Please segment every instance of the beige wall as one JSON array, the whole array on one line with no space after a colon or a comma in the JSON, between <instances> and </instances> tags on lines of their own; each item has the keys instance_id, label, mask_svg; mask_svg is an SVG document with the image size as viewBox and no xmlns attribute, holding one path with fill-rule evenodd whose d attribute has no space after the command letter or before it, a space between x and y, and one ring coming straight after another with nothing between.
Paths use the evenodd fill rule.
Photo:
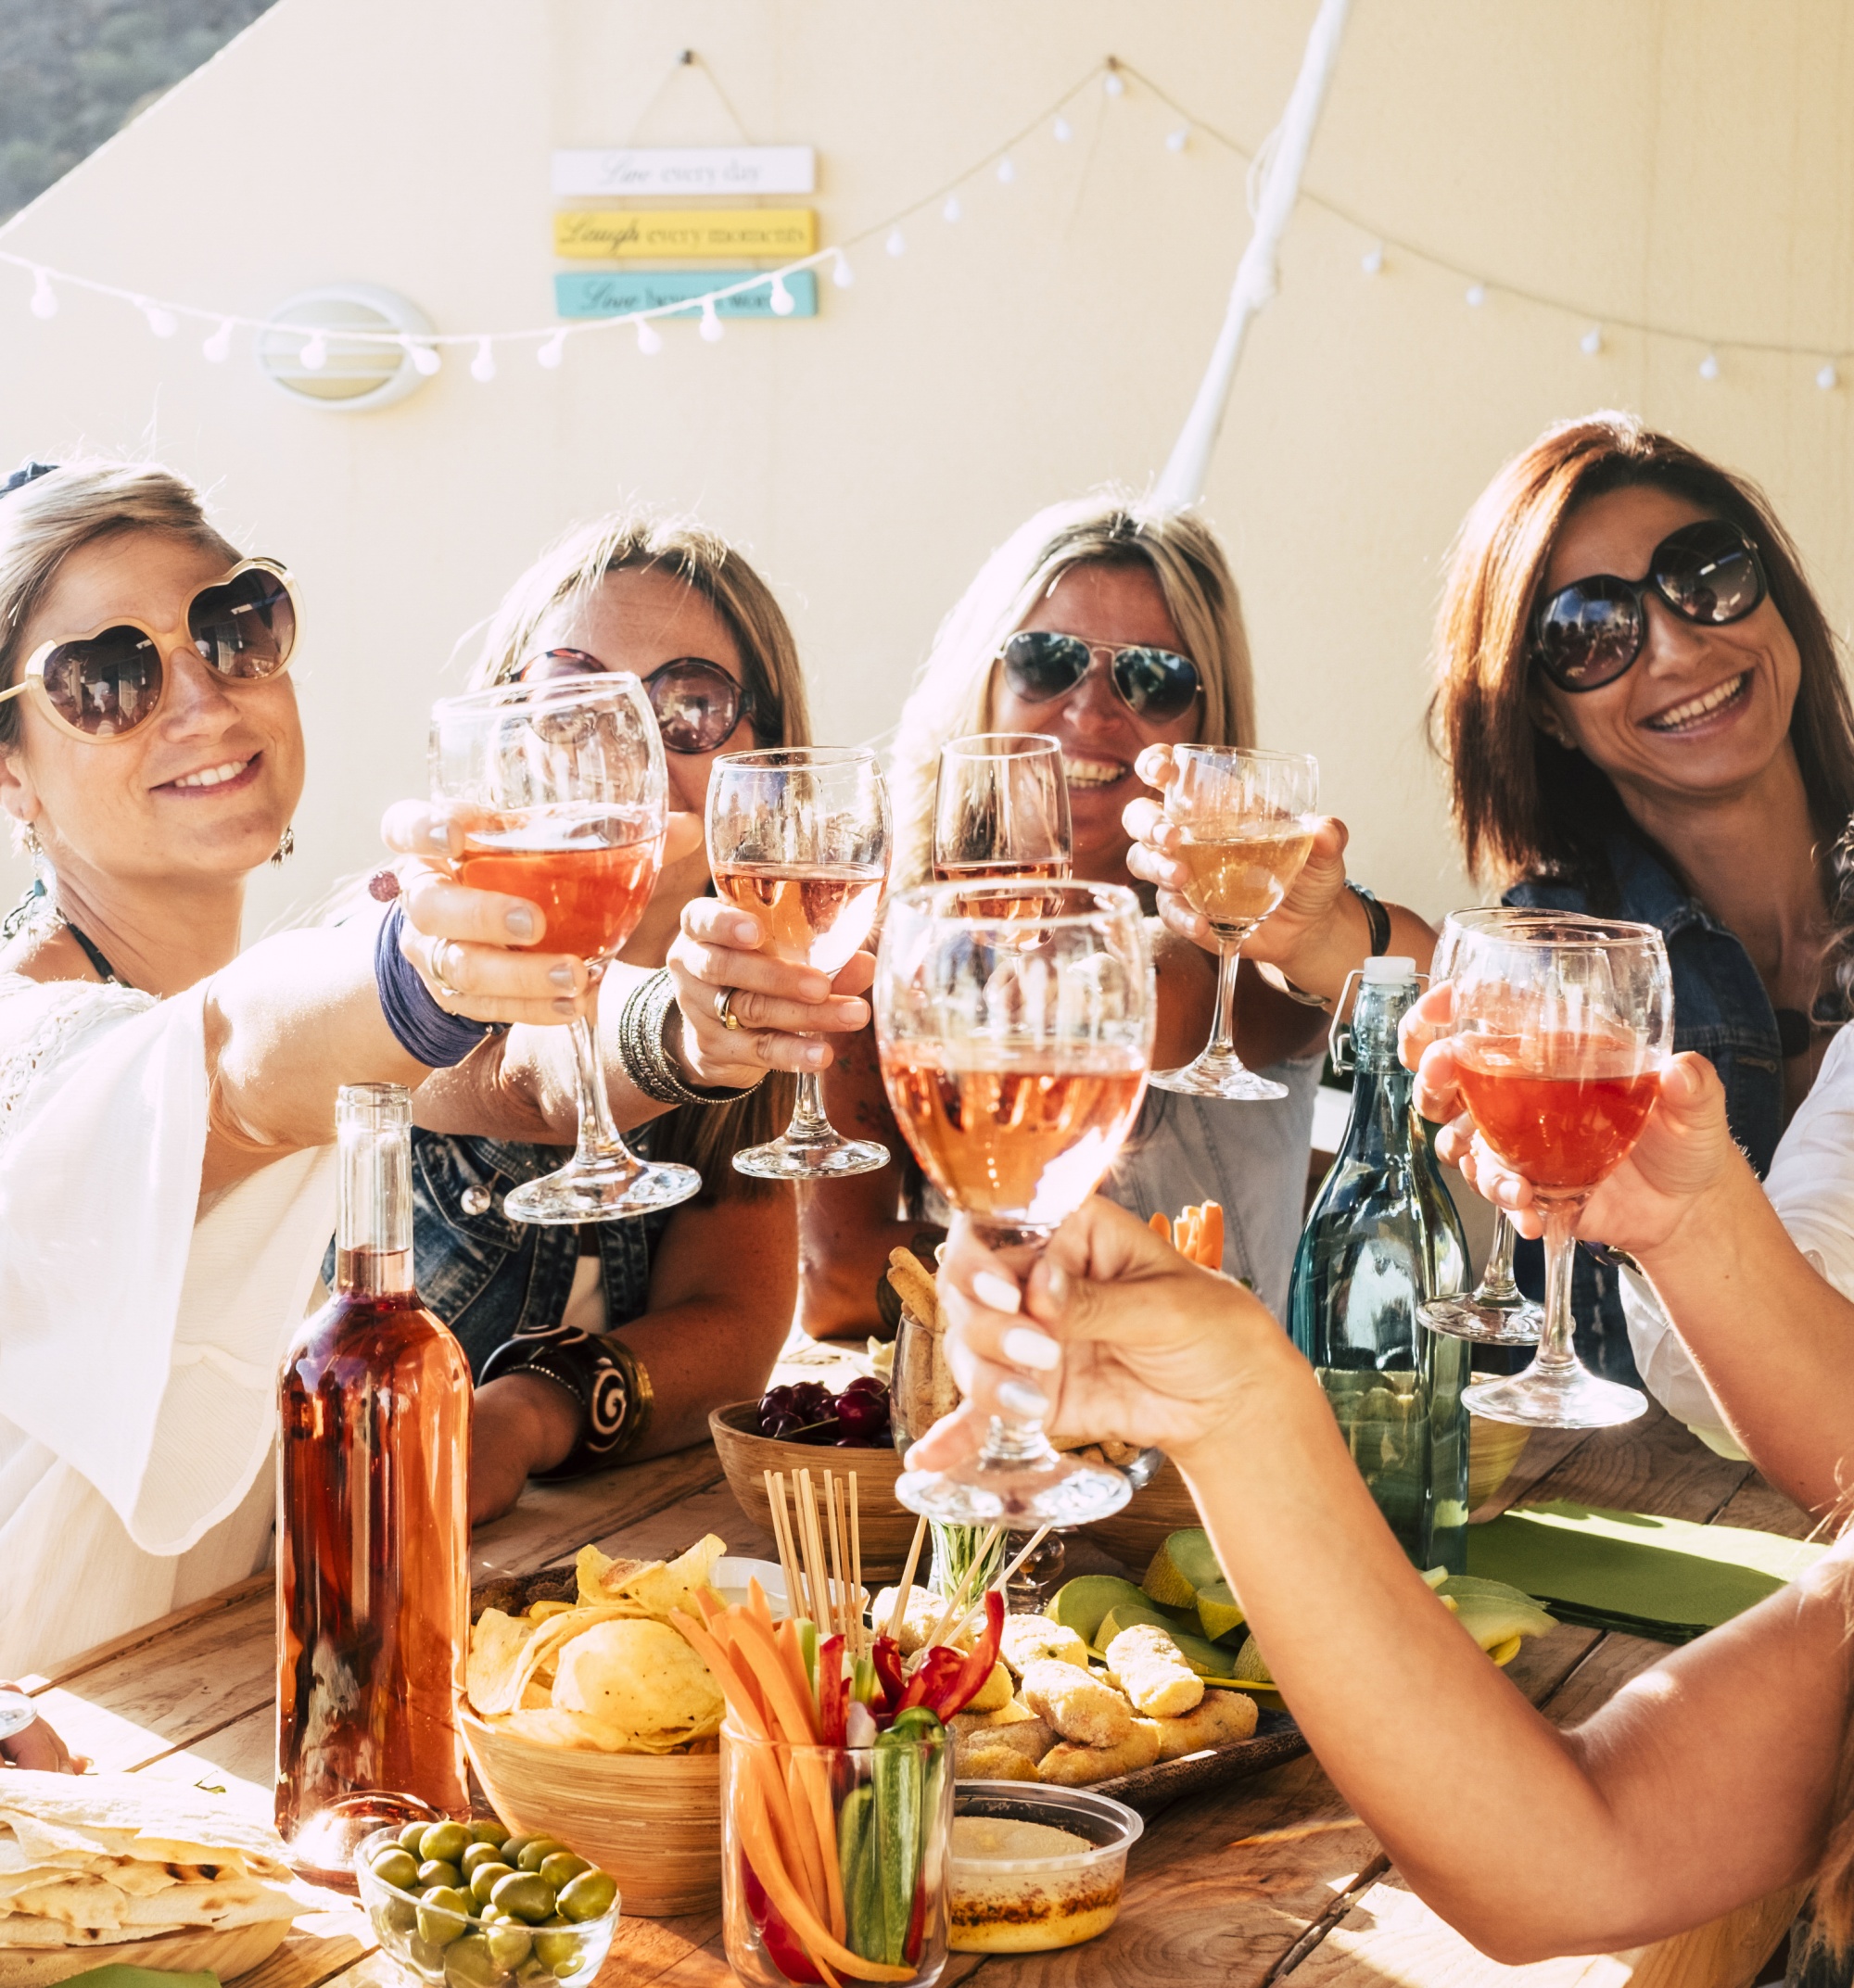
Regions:
<instances>
[{"instance_id":1,"label":"beige wall","mask_svg":"<svg viewBox=\"0 0 1854 1988\"><path fill-rule=\"evenodd\" d=\"M1200 135L1181 156L1162 145L1180 119L1137 82L1111 105L1095 85L1070 108L1075 140L1026 139L1009 190L984 173L962 189L964 221L916 216L898 262L870 243L817 322L738 325L715 348L679 324L650 361L624 335L576 343L557 374L514 352L487 387L458 359L402 407L344 419L289 405L238 352L223 368L199 359L197 328L159 343L125 307L70 295L52 322L27 313L28 280L0 270L0 460L93 445L148 450L209 483L228 530L298 568L312 618L298 677L312 753L295 867L258 889L256 924L372 855L383 802L422 788L425 706L461 673L451 652L544 538L628 491L695 507L746 544L782 593L810 663L824 736L857 740L886 727L937 620L985 551L1033 506L1112 475L1141 482L1162 463L1206 357L1246 228L1242 162ZM259 313L298 287L347 278L389 284L451 330L544 323L551 315L548 155L555 145L727 142L740 135L700 70L667 70L685 44L703 53L752 139L818 146L823 240L843 241L969 166L1112 51L1223 131L1251 145L1279 114L1313 9L1307 0L939 0L919 6L825 0L285 0L256 28L7 227L0 247L181 300ZM1350 818L1361 876L1434 912L1464 896L1418 726L1438 561L1464 508L1500 460L1548 421L1604 402L1632 406L1767 482L1842 619L1850 588L1849 386L1818 391L1814 360L1724 357L1719 381L1696 376L1702 347L1616 333L1594 361L1576 344L1588 321L1493 296L1471 311L1459 279L1392 253L1383 278L1360 275L1361 232L1304 202L1289 236L1283 293L1253 333L1207 500L1234 550L1254 636L1265 741L1321 755L1327 804ZM1835 344L1853 335L1854 25L1837 0L1358 0L1306 185L1454 262L1606 312L1750 339Z\"/></svg>"}]
</instances>

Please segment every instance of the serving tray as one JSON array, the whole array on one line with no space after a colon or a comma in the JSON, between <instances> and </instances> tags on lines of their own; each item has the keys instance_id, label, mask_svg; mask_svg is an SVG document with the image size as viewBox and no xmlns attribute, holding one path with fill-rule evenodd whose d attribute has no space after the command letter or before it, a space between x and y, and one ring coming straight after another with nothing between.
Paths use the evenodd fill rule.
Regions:
<instances>
[{"instance_id":1,"label":"serving tray","mask_svg":"<svg viewBox=\"0 0 1854 1988\"><path fill-rule=\"evenodd\" d=\"M1255 1733L1250 1739L1206 1750L1087 1785L1088 1792L1110 1795L1139 1812L1148 1813L1224 1783L1265 1772L1308 1753L1308 1743L1290 1715L1285 1712L1262 1710Z\"/></svg>"}]
</instances>

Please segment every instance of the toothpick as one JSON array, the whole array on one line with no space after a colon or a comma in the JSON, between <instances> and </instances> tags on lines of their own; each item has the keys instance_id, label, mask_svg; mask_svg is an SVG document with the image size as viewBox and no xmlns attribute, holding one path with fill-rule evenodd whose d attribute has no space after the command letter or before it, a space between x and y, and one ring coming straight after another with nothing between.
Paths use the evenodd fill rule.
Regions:
<instances>
[{"instance_id":1,"label":"toothpick","mask_svg":"<svg viewBox=\"0 0 1854 1988\"><path fill-rule=\"evenodd\" d=\"M1009 1582L1047 1538L1052 1528L1047 1525L1033 1535L1022 1551L1002 1571L991 1587L1008 1595ZM978 1611L969 1607L965 1614L952 1631L955 1640L974 1618Z\"/></svg>"},{"instance_id":2,"label":"toothpick","mask_svg":"<svg viewBox=\"0 0 1854 1988\"><path fill-rule=\"evenodd\" d=\"M908 1599L910 1594L915 1574L928 1529L928 1521L924 1514L918 1518L917 1526L897 1589L886 1633L891 1640L898 1642Z\"/></svg>"},{"instance_id":3,"label":"toothpick","mask_svg":"<svg viewBox=\"0 0 1854 1988\"><path fill-rule=\"evenodd\" d=\"M832 1587L832 1626L834 1633L844 1636L847 1642L847 1630L844 1617L844 1556L842 1552L836 1504L838 1488L834 1474L826 1469L823 1482Z\"/></svg>"},{"instance_id":4,"label":"toothpick","mask_svg":"<svg viewBox=\"0 0 1854 1988\"><path fill-rule=\"evenodd\" d=\"M856 1628L857 1652L859 1656L866 1649L869 1633L863 1619L863 1591L859 1528L859 1504L857 1474L853 1471L848 1474L848 1509L851 1544L853 1619Z\"/></svg>"},{"instance_id":5,"label":"toothpick","mask_svg":"<svg viewBox=\"0 0 1854 1988\"><path fill-rule=\"evenodd\" d=\"M821 1633L828 1633L830 1593L826 1576L828 1568L819 1520L816 1490L810 1471L808 1466L799 1474L803 1495L801 1514L805 1529L813 1608L812 1621Z\"/></svg>"},{"instance_id":6,"label":"toothpick","mask_svg":"<svg viewBox=\"0 0 1854 1988\"><path fill-rule=\"evenodd\" d=\"M787 1513L784 1474L768 1469L765 1474L773 1534L785 1583L784 1616L788 1619L797 1615L800 1599L796 1558L793 1547Z\"/></svg>"},{"instance_id":7,"label":"toothpick","mask_svg":"<svg viewBox=\"0 0 1854 1988\"><path fill-rule=\"evenodd\" d=\"M1002 1525L995 1525L988 1529L956 1591L942 1613L928 1640L930 1645L946 1641L954 1623L962 1622L969 1612L975 1581L980 1577L979 1571L989 1558L1006 1530Z\"/></svg>"}]
</instances>

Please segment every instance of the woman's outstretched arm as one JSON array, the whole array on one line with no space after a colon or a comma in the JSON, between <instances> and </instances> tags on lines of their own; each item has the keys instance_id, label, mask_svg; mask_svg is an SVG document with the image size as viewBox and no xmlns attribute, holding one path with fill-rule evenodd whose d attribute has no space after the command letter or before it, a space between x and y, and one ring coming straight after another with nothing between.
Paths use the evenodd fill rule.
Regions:
<instances>
[{"instance_id":1,"label":"woman's outstretched arm","mask_svg":"<svg viewBox=\"0 0 1854 1988\"><path fill-rule=\"evenodd\" d=\"M1848 1717L1847 1555L1838 1551L1804 1581L1641 1675L1581 1728L1560 1733L1484 1657L1405 1561L1351 1461L1315 1377L1260 1304L1228 1281L1188 1265L1125 1212L1096 1200L1061 1229L1022 1293L1008 1268L957 1226L941 1282L967 1404L915 1449L910 1465L940 1466L969 1448L1000 1382L1039 1370L1054 1420L1167 1448L1178 1462L1271 1669L1323 1765L1421 1896L1485 1951L1507 1963L1640 1944L1685 1929L1808 1876L1820 1854Z\"/></svg>"}]
</instances>

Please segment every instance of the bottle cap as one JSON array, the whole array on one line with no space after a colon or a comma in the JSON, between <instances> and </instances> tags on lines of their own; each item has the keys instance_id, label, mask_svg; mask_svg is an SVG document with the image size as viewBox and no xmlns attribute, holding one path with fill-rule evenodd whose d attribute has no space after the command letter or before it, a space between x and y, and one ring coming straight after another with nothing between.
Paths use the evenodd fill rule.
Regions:
<instances>
[{"instance_id":1,"label":"bottle cap","mask_svg":"<svg viewBox=\"0 0 1854 1988\"><path fill-rule=\"evenodd\" d=\"M1386 956L1365 959L1362 969L1362 980L1367 983L1380 983L1410 981L1416 979L1416 963L1412 956Z\"/></svg>"}]
</instances>

